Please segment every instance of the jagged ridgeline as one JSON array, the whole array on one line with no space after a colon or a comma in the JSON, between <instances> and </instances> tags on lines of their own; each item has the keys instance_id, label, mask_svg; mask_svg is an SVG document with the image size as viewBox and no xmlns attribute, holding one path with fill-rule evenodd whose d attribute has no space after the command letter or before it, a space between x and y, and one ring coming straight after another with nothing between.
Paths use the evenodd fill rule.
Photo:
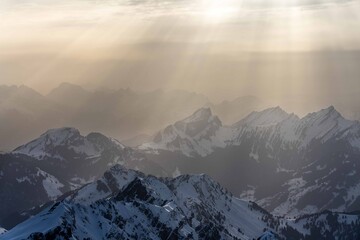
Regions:
<instances>
[{"instance_id":1,"label":"jagged ridgeline","mask_svg":"<svg viewBox=\"0 0 360 240\"><path fill-rule=\"evenodd\" d=\"M290 114L278 107L268 109L258 112L254 112L231 126L223 126L218 117L214 116L208 108L199 109L191 116L159 131L152 141L138 147L147 153L148 158L159 164L170 174L176 175L182 173L204 172L213 177L237 196L254 201L269 211L277 215L295 216L322 211L329 209L335 211L355 211L360 209L360 182L355 176L360 170L360 123L356 121L351 121L344 118L333 106L313 113L300 118L294 114Z\"/></svg>"},{"instance_id":2,"label":"jagged ridgeline","mask_svg":"<svg viewBox=\"0 0 360 240\"><path fill-rule=\"evenodd\" d=\"M206 175L185 175L174 178L158 178L151 176L147 176L140 172L126 169L119 165L115 165L99 179L73 192L60 201L54 203L45 208L40 213L0 236L0 239L316 239L320 236L326 239L334 239L339 235L343 239L358 239L359 235L360 219L358 215L338 214L329 212L303 217L299 219L290 220L273 216L254 203L238 199L216 182Z\"/></svg>"}]
</instances>

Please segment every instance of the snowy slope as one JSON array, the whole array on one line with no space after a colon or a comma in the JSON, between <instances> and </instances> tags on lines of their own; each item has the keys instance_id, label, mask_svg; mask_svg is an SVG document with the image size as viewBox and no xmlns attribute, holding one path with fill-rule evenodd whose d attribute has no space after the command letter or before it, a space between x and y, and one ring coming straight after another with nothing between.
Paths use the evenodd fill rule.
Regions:
<instances>
[{"instance_id":1,"label":"snowy slope","mask_svg":"<svg viewBox=\"0 0 360 240\"><path fill-rule=\"evenodd\" d=\"M64 200L51 206L36 216L19 225L1 237L1 239L22 239L26 238L35 239L40 236L50 237L61 236L65 239L71 236L78 239L90 238L95 239L243 239L250 239L259 237L268 223L261 219L271 219L271 216L252 204L235 198L217 183L205 175L186 175L173 179L161 179L150 176L146 176L141 173L124 169L120 166L115 166L99 180L79 190Z\"/></svg>"},{"instance_id":2,"label":"snowy slope","mask_svg":"<svg viewBox=\"0 0 360 240\"><path fill-rule=\"evenodd\" d=\"M118 164L106 172L102 178L76 191L62 201L54 203L35 216L12 229L0 237L1 240L30 239L150 239L237 239L245 240L252 239L272 240L277 239L359 239L360 216L355 213L351 214L325 212L306 216L296 219L289 219L273 217L254 203L244 201L234 197L225 189L206 175L183 175L176 178L158 178L135 171L126 169Z\"/></svg>"}]
</instances>

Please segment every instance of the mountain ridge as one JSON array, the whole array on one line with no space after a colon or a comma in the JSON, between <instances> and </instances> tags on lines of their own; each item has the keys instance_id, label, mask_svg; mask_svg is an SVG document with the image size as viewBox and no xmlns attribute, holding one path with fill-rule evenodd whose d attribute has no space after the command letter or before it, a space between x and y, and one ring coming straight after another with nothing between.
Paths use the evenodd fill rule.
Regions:
<instances>
[{"instance_id":1,"label":"mountain ridge","mask_svg":"<svg viewBox=\"0 0 360 240\"><path fill-rule=\"evenodd\" d=\"M156 149L175 151L181 151L184 155L191 156L195 156L199 155L203 157L208 154L212 154L212 148L225 147L228 145L236 145L242 134L246 134L252 131L257 131L261 134L273 134L273 137L279 137L287 144L294 142L300 147L304 147L314 140L321 138L325 141L336 135L347 137L346 133L351 138L355 137L360 139L360 122L347 120L332 106L316 112L310 113L302 118L292 113L290 114L286 112L279 107L269 108L259 112L253 112L243 119L230 126L222 126L221 121L217 116L212 115L211 109L207 108L208 118L218 119L218 126L207 139L217 141L217 143L205 142L203 146L199 140L195 144L190 141L194 138L178 128L177 129L181 131L173 133L172 128L185 123L182 123L196 118L199 111L205 111L206 108L202 108L196 111L187 118L170 125L156 135L153 142L143 144L139 149L158 150ZM171 132L174 136L167 142L161 136L161 134ZM185 140L184 145L188 148L194 147L194 149L181 149L181 145L180 140ZM208 149L206 152L198 152L196 148ZM356 141L352 141L354 147L360 148Z\"/></svg>"},{"instance_id":2,"label":"mountain ridge","mask_svg":"<svg viewBox=\"0 0 360 240\"><path fill-rule=\"evenodd\" d=\"M252 113L236 124L231 126L220 126L207 141L197 141L193 145L193 139L187 134L186 141L180 142L186 146L178 145L176 141L163 142L159 144L144 144L139 148L146 152L149 158L155 161L170 173L206 172L222 183L236 195L256 202L269 211L277 215L299 216L303 214L321 211L328 209L336 211L353 211L360 207L359 181L353 178L360 167L357 160L360 156L360 122L344 119L334 107L330 106L317 112L311 113L301 118L285 112L278 107ZM252 172L267 177L266 183L249 173ZM207 152L200 152L204 148ZM324 195L328 196L320 201Z\"/></svg>"},{"instance_id":3,"label":"mountain ridge","mask_svg":"<svg viewBox=\"0 0 360 240\"><path fill-rule=\"evenodd\" d=\"M360 224L360 216L355 213L351 214L326 212L304 216L291 220L272 216L256 204L241 200L233 196L224 188L205 174L195 175L183 175L176 178L157 178L137 171L126 169L119 165L116 165L104 173L103 177L75 191L60 201L55 202L44 209L36 215L0 236L1 240L18 239L66 239L70 238L87 239L216 239L238 239L242 240L253 239L303 239L310 240L319 239L319 236L329 239L335 238L354 239L360 237L360 232L355 230Z\"/></svg>"},{"instance_id":4,"label":"mountain ridge","mask_svg":"<svg viewBox=\"0 0 360 240\"><path fill-rule=\"evenodd\" d=\"M62 236L66 238L69 233L78 238L99 238L162 239L177 237L181 239L191 238L196 239L220 238L229 239L245 239L249 236L254 237L260 236L267 222L257 219L267 214L257 210L252 210L247 203L233 198L225 189L205 175L187 175L172 179L159 179L152 176L146 176L139 172L125 169L119 165L115 165L100 179L80 189L65 199L50 206L41 213L16 227L3 235L0 239L14 239L25 238L34 239L40 236ZM246 218L239 216L248 213ZM78 220L72 221L73 215ZM89 201L88 195L94 197ZM230 209L235 212L230 215ZM59 222L59 217L64 220ZM95 215L90 213L95 211Z\"/></svg>"}]
</instances>

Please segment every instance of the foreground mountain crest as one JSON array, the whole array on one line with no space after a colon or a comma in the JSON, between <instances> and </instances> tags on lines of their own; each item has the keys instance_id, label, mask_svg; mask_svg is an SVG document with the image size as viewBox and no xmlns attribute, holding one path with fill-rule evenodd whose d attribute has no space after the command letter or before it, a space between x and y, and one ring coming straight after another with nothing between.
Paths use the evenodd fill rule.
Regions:
<instances>
[{"instance_id":1,"label":"foreground mountain crest","mask_svg":"<svg viewBox=\"0 0 360 240\"><path fill-rule=\"evenodd\" d=\"M355 239L360 236L359 231L347 232L346 229L360 226L360 217L356 215L338 214L327 212L302 217L296 220L289 220L274 217L255 204L238 199L206 175L184 175L173 179L148 176L133 170L128 170L119 165L115 165L99 179L75 191L63 199L48 206L40 213L0 236L1 239L67 239L71 238L82 239L214 239L318 239L319 234L325 237L338 236Z\"/></svg>"},{"instance_id":2,"label":"foreground mountain crest","mask_svg":"<svg viewBox=\"0 0 360 240\"><path fill-rule=\"evenodd\" d=\"M48 207L41 213L16 227L10 232L3 235L3 239L21 238L34 239L62 236L66 238L71 236L80 239L88 238L95 239L213 239L243 239L259 237L267 224L262 218L272 218L267 214L252 208L252 204L238 200L218 184L208 177L204 175L193 176L189 175L171 179L160 179L130 170L126 170L118 165L104 174L102 178L80 189L69 196L65 200ZM58 221L59 217L62 221Z\"/></svg>"}]
</instances>

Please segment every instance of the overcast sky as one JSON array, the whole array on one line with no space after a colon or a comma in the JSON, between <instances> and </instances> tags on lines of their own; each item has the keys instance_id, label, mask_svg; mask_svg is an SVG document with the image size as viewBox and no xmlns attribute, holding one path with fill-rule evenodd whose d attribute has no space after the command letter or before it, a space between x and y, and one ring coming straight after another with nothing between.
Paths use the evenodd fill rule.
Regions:
<instances>
[{"instance_id":1,"label":"overcast sky","mask_svg":"<svg viewBox=\"0 0 360 240\"><path fill-rule=\"evenodd\" d=\"M60 1L40 0L0 0L0 84L24 84L45 93L62 82L71 82L91 88L104 87L112 88L129 87L140 90L167 89L181 89L203 93L215 101L246 95L269 96L285 100L307 98L330 100L335 97L357 102L360 88L360 1L332 0L177 0L90 1L84 0Z\"/></svg>"}]
</instances>

